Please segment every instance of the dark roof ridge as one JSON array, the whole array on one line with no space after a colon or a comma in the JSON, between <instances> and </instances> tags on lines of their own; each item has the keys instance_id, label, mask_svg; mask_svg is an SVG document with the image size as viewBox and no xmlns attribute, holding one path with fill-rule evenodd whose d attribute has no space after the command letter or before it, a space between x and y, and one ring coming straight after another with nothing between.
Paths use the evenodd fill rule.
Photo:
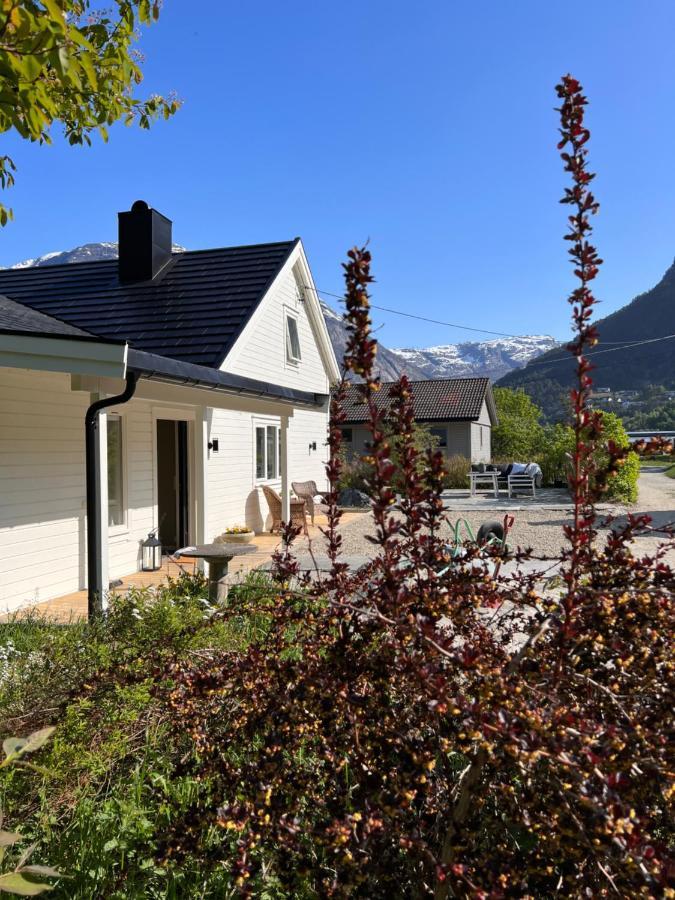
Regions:
<instances>
[{"instance_id":1,"label":"dark roof ridge","mask_svg":"<svg viewBox=\"0 0 675 900\"><path fill-rule=\"evenodd\" d=\"M269 247L280 247L288 244L294 247L302 240L299 236L288 240L267 242L194 249L187 249L179 251L172 250L172 258L213 252L250 249ZM79 266L92 265L98 265L104 263L117 264L118 257L109 257L100 259L80 260L72 262L52 263L41 265L10 266L0 267L0 271L15 272L27 270L46 269L53 270L67 267L71 269ZM91 242L91 244L104 243L117 243L115 242Z\"/></svg>"},{"instance_id":2,"label":"dark roof ridge","mask_svg":"<svg viewBox=\"0 0 675 900\"><path fill-rule=\"evenodd\" d=\"M409 384L424 384L432 382L436 383L466 381L490 381L489 376L461 376L459 377L429 378L427 379L408 379ZM388 385L398 384L400 379L394 380L382 381L379 383L383 386ZM353 385L357 387L359 383L354 382Z\"/></svg>"}]
</instances>

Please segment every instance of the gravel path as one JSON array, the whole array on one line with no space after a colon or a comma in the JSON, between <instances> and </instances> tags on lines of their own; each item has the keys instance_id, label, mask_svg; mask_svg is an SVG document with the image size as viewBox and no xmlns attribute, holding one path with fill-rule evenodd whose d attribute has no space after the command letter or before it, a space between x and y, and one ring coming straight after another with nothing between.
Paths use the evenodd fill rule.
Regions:
<instances>
[{"instance_id":1,"label":"gravel path","mask_svg":"<svg viewBox=\"0 0 675 900\"><path fill-rule=\"evenodd\" d=\"M556 557L564 543L563 525L570 522L572 509L570 504L554 508L538 509L534 507L519 509L513 513L515 519L509 542L513 547L532 548L536 556ZM661 471L643 470L639 482L639 500L629 511L650 513L657 525L675 520L675 481L666 477ZM373 533L373 523L369 514L365 513L346 524L341 530L344 555L373 556L373 546L364 536ZM453 508L448 514L448 518L453 522L460 518L466 519L475 534L480 526L487 521L503 521L504 511L491 509L461 511ZM642 535L635 540L635 553L654 552L659 542L658 538ZM628 509L624 506L614 509L620 523ZM675 549L668 552L668 561L675 566ZM314 541L314 550L321 552L321 541ZM302 545L296 545L298 552L302 552ZM445 530L450 537L450 526Z\"/></svg>"}]
</instances>

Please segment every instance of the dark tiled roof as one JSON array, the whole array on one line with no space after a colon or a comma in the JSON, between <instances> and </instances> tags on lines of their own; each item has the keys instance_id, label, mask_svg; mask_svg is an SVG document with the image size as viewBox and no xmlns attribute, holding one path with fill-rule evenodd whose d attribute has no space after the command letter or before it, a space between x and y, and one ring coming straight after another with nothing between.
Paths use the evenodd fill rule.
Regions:
<instances>
[{"instance_id":1,"label":"dark tiled roof","mask_svg":"<svg viewBox=\"0 0 675 900\"><path fill-rule=\"evenodd\" d=\"M278 399L288 402L313 406L323 406L327 398L320 394L275 385L188 362L169 358L136 349L130 349L128 355L128 369L150 379L163 380L184 385L192 385L224 390L258 397ZM108 340L94 336L80 329L24 306L0 294L0 334L25 335L50 338L57 337L76 341L87 340L104 344Z\"/></svg>"},{"instance_id":2,"label":"dark tiled roof","mask_svg":"<svg viewBox=\"0 0 675 900\"><path fill-rule=\"evenodd\" d=\"M36 311L0 294L0 332L22 334L92 338L87 332L52 317Z\"/></svg>"},{"instance_id":3,"label":"dark tiled roof","mask_svg":"<svg viewBox=\"0 0 675 900\"><path fill-rule=\"evenodd\" d=\"M417 381L410 382L416 419L420 421L449 421L454 420L469 421L479 418L483 402L487 399L488 407L493 406L489 378L466 378ZM367 411L362 399L360 386L356 384L348 385L345 407L346 423L358 423L367 421ZM376 402L379 408L385 408L389 405L391 381L383 384L376 396Z\"/></svg>"},{"instance_id":4,"label":"dark tiled roof","mask_svg":"<svg viewBox=\"0 0 675 900\"><path fill-rule=\"evenodd\" d=\"M141 350L205 366L219 367L297 242L288 242L176 253L164 271L153 281L121 285L117 276L117 259L50 266L0 270L0 292L24 305L100 337L124 341Z\"/></svg>"}]
</instances>

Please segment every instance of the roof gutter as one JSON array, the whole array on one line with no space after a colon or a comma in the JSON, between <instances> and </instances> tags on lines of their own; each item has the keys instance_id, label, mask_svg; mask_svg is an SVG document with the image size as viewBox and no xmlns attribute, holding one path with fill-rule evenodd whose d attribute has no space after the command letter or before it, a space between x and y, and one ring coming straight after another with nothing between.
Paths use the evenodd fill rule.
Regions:
<instances>
[{"instance_id":1,"label":"roof gutter","mask_svg":"<svg viewBox=\"0 0 675 900\"><path fill-rule=\"evenodd\" d=\"M135 372L144 379L159 381L165 383L263 399L278 403L285 403L293 405L324 406L329 396L268 383L238 375L130 348L127 361L128 369Z\"/></svg>"},{"instance_id":2,"label":"roof gutter","mask_svg":"<svg viewBox=\"0 0 675 900\"><path fill-rule=\"evenodd\" d=\"M41 371L83 374L104 377L124 377L126 371L127 343L101 341L76 335L40 335L25 333L1 331L0 336L0 366L5 367L29 369Z\"/></svg>"},{"instance_id":3,"label":"roof gutter","mask_svg":"<svg viewBox=\"0 0 675 900\"><path fill-rule=\"evenodd\" d=\"M103 531L101 517L101 501L99 431L99 414L103 409L128 402L134 395L138 380L138 373L129 371L126 375L126 387L121 394L96 401L88 407L85 417L86 486L87 528L87 568L88 614L89 619L102 616L104 595L109 586L105 582L103 562Z\"/></svg>"}]
</instances>

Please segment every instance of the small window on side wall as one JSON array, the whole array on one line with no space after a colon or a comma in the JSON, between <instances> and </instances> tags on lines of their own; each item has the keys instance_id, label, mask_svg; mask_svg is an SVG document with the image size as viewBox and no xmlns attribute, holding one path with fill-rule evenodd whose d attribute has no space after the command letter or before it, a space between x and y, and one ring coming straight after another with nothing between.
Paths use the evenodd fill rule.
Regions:
<instances>
[{"instance_id":1,"label":"small window on side wall","mask_svg":"<svg viewBox=\"0 0 675 900\"><path fill-rule=\"evenodd\" d=\"M123 446L122 421L119 416L109 415L107 419L107 445L108 467L108 524L112 527L124 525L123 484L124 473L123 458Z\"/></svg>"},{"instance_id":2,"label":"small window on side wall","mask_svg":"<svg viewBox=\"0 0 675 900\"><path fill-rule=\"evenodd\" d=\"M434 427L430 429L430 434L437 439L436 443L436 447L440 449L447 449L447 429L440 427Z\"/></svg>"},{"instance_id":3,"label":"small window on side wall","mask_svg":"<svg viewBox=\"0 0 675 900\"><path fill-rule=\"evenodd\" d=\"M297 364L301 359L301 352L297 319L287 314L286 321L286 353L287 361Z\"/></svg>"}]
</instances>

